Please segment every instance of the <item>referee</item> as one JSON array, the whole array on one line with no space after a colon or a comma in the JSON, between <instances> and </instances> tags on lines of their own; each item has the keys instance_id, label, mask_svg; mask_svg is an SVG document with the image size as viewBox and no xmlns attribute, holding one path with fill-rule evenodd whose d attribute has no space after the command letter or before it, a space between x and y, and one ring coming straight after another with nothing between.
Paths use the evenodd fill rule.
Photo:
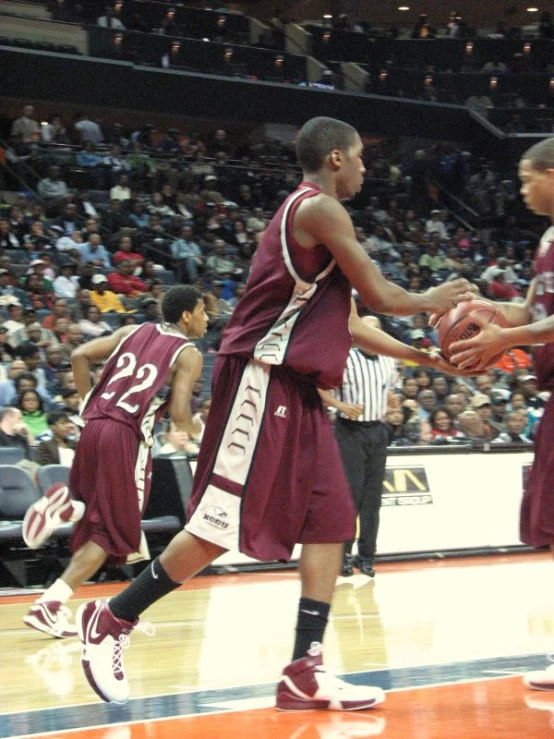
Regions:
<instances>
[{"instance_id":1,"label":"referee","mask_svg":"<svg viewBox=\"0 0 554 739\"><path fill-rule=\"evenodd\" d=\"M353 574L353 566L369 577L374 577L374 560L379 523L382 489L386 466L388 435L384 421L390 394L396 379L396 361L389 357L368 354L357 348L352 348L349 353L341 387L333 391L334 397L329 392L321 393L325 403L336 408L338 412L335 427L335 431L346 473L359 517L358 555L352 559L351 554L354 540L346 542L342 572L345 577ZM362 320L366 325L381 329L379 318L366 316Z\"/></svg>"}]
</instances>

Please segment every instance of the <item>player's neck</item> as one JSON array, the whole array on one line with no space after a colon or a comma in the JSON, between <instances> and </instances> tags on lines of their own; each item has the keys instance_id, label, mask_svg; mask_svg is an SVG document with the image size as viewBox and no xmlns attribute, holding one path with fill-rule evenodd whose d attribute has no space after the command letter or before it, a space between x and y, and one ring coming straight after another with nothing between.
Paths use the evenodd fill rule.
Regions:
<instances>
[{"instance_id":1,"label":"player's neck","mask_svg":"<svg viewBox=\"0 0 554 739\"><path fill-rule=\"evenodd\" d=\"M322 192L334 198L338 199L335 182L331 174L324 171L312 173L303 172L303 182L307 182L315 185L322 190Z\"/></svg>"}]
</instances>

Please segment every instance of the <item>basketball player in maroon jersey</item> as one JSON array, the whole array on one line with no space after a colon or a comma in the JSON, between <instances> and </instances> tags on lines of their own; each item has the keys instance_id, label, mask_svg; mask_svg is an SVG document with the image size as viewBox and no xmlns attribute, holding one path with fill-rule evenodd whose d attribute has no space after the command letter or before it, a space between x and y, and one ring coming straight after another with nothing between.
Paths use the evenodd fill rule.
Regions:
<instances>
[{"instance_id":1,"label":"basketball player in maroon jersey","mask_svg":"<svg viewBox=\"0 0 554 739\"><path fill-rule=\"evenodd\" d=\"M39 547L62 521L76 521L71 543L73 555L65 571L32 606L23 620L29 626L58 638L78 635L75 626L69 623L69 609L64 605L76 588L88 579L107 561L115 565L148 557L148 548L141 527L141 519L148 500L151 481L151 450L155 422L168 410L176 427L193 435L199 434L202 428L197 420L193 420L190 405L192 388L202 369L202 356L189 339L204 336L208 321L201 292L190 286L176 286L167 292L161 304L165 323L125 326L108 337L99 338L76 348L71 358L76 385L84 403L81 413L86 422L71 469L69 487L55 485L27 511L23 528L24 540L33 548ZM99 382L91 389L91 366L108 357ZM167 399L159 396L166 385L172 386Z\"/></svg>"},{"instance_id":2,"label":"basketball player in maroon jersey","mask_svg":"<svg viewBox=\"0 0 554 739\"><path fill-rule=\"evenodd\" d=\"M554 391L554 138L548 138L533 146L523 154L520 163L521 194L528 208L536 214L548 216L553 223L541 237L534 259L535 273L524 304L500 303L501 308L511 327L502 329L479 320L481 330L476 337L452 345L453 352L452 361L463 367L474 367L477 375L495 354L516 346L533 346L534 367L540 390ZM520 538L524 543L536 547L548 545L554 555L554 455L552 451L554 444L554 393L546 403L535 440L535 452L533 464L525 486L520 515ZM545 669L524 675L524 685L541 690L554 690L554 664Z\"/></svg>"},{"instance_id":3,"label":"basketball player in maroon jersey","mask_svg":"<svg viewBox=\"0 0 554 739\"><path fill-rule=\"evenodd\" d=\"M351 219L340 201L353 197L361 188L364 173L362 141L353 127L331 118L314 118L298 134L297 153L305 179L284 202L265 231L257 250L247 287L225 331L214 369L211 411L204 432L185 530L177 535L158 559L109 604L100 600L82 607L75 618L83 644L83 666L90 685L105 701L124 702L130 694L121 659L121 637L131 631L143 611L231 548L261 560L288 560L297 541L303 544L299 568L302 586L292 664L285 669L277 693L277 707L283 710L329 709L354 710L371 708L385 699L381 688L349 685L324 671L320 648L341 563L344 542L354 535L355 512L333 431L316 388L339 386L352 340L349 329L352 285L366 304L378 312L408 316L422 311L443 312L473 294L466 280L453 281L422 294L411 294L384 279L357 241ZM359 318L352 318L350 329L358 343L372 350Z\"/></svg>"}]
</instances>

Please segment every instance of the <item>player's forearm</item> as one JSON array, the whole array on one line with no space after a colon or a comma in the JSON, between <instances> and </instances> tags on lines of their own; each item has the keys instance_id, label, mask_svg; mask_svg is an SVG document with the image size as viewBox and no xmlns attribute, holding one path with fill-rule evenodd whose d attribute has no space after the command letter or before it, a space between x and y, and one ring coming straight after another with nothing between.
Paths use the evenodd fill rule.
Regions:
<instances>
[{"instance_id":1,"label":"player's forearm","mask_svg":"<svg viewBox=\"0 0 554 739\"><path fill-rule=\"evenodd\" d=\"M363 291L360 291L360 296L366 305L367 305L375 311L386 315L405 316L409 316L423 312L427 312L431 310L431 305L427 300L425 294L410 293L394 283L386 282L385 286L381 289L377 295L374 293L366 296Z\"/></svg>"},{"instance_id":2,"label":"player's forearm","mask_svg":"<svg viewBox=\"0 0 554 739\"><path fill-rule=\"evenodd\" d=\"M554 342L554 315L545 319L526 325L503 329L500 334L505 349L518 346L527 346Z\"/></svg>"},{"instance_id":3,"label":"player's forearm","mask_svg":"<svg viewBox=\"0 0 554 739\"><path fill-rule=\"evenodd\" d=\"M332 392L318 388L318 392L324 405L330 407L339 409L341 402Z\"/></svg>"},{"instance_id":4,"label":"player's forearm","mask_svg":"<svg viewBox=\"0 0 554 739\"><path fill-rule=\"evenodd\" d=\"M367 325L357 316L350 316L349 326L354 345L367 353L378 354L391 357L397 359L413 361L419 364L424 364L428 355L424 352L418 350L397 340L379 329Z\"/></svg>"},{"instance_id":5,"label":"player's forearm","mask_svg":"<svg viewBox=\"0 0 554 739\"><path fill-rule=\"evenodd\" d=\"M530 309L526 304L505 302L496 303L510 326L515 327L523 326L530 323L532 319L532 315Z\"/></svg>"}]
</instances>

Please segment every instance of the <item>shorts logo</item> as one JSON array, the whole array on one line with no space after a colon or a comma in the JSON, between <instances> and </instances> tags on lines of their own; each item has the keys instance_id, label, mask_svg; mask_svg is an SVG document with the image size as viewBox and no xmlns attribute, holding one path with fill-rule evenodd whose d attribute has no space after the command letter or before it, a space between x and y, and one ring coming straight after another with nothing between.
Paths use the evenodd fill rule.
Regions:
<instances>
[{"instance_id":1,"label":"shorts logo","mask_svg":"<svg viewBox=\"0 0 554 739\"><path fill-rule=\"evenodd\" d=\"M229 523L223 520L228 516L227 512L219 506L210 506L203 515L203 519L207 522L216 527L223 530L229 528Z\"/></svg>"},{"instance_id":2,"label":"shorts logo","mask_svg":"<svg viewBox=\"0 0 554 739\"><path fill-rule=\"evenodd\" d=\"M275 412L274 415L281 418L287 418L287 407L285 406L280 405Z\"/></svg>"}]
</instances>

